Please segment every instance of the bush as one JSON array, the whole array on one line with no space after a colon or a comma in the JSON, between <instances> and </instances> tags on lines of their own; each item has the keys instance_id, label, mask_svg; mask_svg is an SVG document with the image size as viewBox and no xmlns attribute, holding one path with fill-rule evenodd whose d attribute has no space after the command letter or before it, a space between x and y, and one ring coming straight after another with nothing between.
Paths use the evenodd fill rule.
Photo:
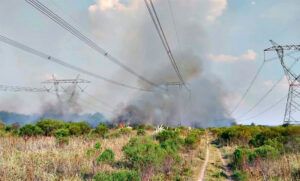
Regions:
<instances>
[{"instance_id":1,"label":"bush","mask_svg":"<svg viewBox=\"0 0 300 181\"><path fill-rule=\"evenodd\" d=\"M117 138L121 137L121 135L119 131L115 132L113 132L105 136L105 138Z\"/></svg>"},{"instance_id":2,"label":"bush","mask_svg":"<svg viewBox=\"0 0 300 181\"><path fill-rule=\"evenodd\" d=\"M252 162L256 159L257 155L251 150L250 149L242 148L241 149L240 147L236 149L233 154L233 159L232 166L237 169L243 169L245 165L243 165L249 163L247 162Z\"/></svg>"},{"instance_id":3,"label":"bush","mask_svg":"<svg viewBox=\"0 0 300 181\"><path fill-rule=\"evenodd\" d=\"M156 128L154 126L145 124L141 124L134 127L135 130L141 129L146 130L155 130Z\"/></svg>"},{"instance_id":4,"label":"bush","mask_svg":"<svg viewBox=\"0 0 300 181\"><path fill-rule=\"evenodd\" d=\"M66 137L70 135L69 130L67 129L59 129L54 131L54 136L57 138Z\"/></svg>"},{"instance_id":5,"label":"bush","mask_svg":"<svg viewBox=\"0 0 300 181\"><path fill-rule=\"evenodd\" d=\"M89 127L87 123L83 122L77 122L75 123L71 123L69 127L70 134L73 135L81 135L89 133L91 128Z\"/></svg>"},{"instance_id":6,"label":"bush","mask_svg":"<svg viewBox=\"0 0 300 181\"><path fill-rule=\"evenodd\" d=\"M113 151L110 149L105 149L101 155L97 158L97 162L100 163L100 162L109 163L113 163L115 158Z\"/></svg>"},{"instance_id":7,"label":"bush","mask_svg":"<svg viewBox=\"0 0 300 181\"><path fill-rule=\"evenodd\" d=\"M120 127L119 133L122 135L129 135L132 131L132 129L126 127L122 127L121 129Z\"/></svg>"},{"instance_id":8,"label":"bush","mask_svg":"<svg viewBox=\"0 0 300 181\"><path fill-rule=\"evenodd\" d=\"M121 170L121 171L110 173L105 173L101 172L95 175L94 178L95 181L140 181L141 179L140 174L139 176L138 172L126 170Z\"/></svg>"},{"instance_id":9,"label":"bush","mask_svg":"<svg viewBox=\"0 0 300 181\"><path fill-rule=\"evenodd\" d=\"M144 129L140 129L137 131L137 135L140 136L144 136L146 133Z\"/></svg>"},{"instance_id":10,"label":"bush","mask_svg":"<svg viewBox=\"0 0 300 181\"><path fill-rule=\"evenodd\" d=\"M59 129L68 128L69 124L70 123L66 123L61 121L52 120L48 119L43 119L45 120L41 120L36 123L36 126L40 127L44 132L44 133L46 136L50 136L55 130Z\"/></svg>"},{"instance_id":11,"label":"bush","mask_svg":"<svg viewBox=\"0 0 300 181\"><path fill-rule=\"evenodd\" d=\"M233 179L237 181L243 181L248 180L249 176L250 175L246 173L239 170L235 170L233 174Z\"/></svg>"},{"instance_id":12,"label":"bush","mask_svg":"<svg viewBox=\"0 0 300 181\"><path fill-rule=\"evenodd\" d=\"M291 177L293 181L299 181L300 179L300 168L296 169L296 168L292 170L292 174Z\"/></svg>"},{"instance_id":13,"label":"bush","mask_svg":"<svg viewBox=\"0 0 300 181\"><path fill-rule=\"evenodd\" d=\"M186 147L186 148L190 149L195 148L196 144L196 140L194 136L188 136L184 139L184 143Z\"/></svg>"},{"instance_id":14,"label":"bush","mask_svg":"<svg viewBox=\"0 0 300 181\"><path fill-rule=\"evenodd\" d=\"M270 159L275 159L279 157L280 153L279 151L272 147L268 145L264 145L264 146L259 147L255 149L254 153L261 158L265 160Z\"/></svg>"},{"instance_id":15,"label":"bush","mask_svg":"<svg viewBox=\"0 0 300 181\"><path fill-rule=\"evenodd\" d=\"M175 139L179 137L179 132L175 131L163 130L164 131L160 132L156 135L156 139L160 142L163 142L169 139Z\"/></svg>"},{"instance_id":16,"label":"bush","mask_svg":"<svg viewBox=\"0 0 300 181\"><path fill-rule=\"evenodd\" d=\"M10 132L12 129L12 125L7 125L5 128L6 133L7 132Z\"/></svg>"},{"instance_id":17,"label":"bush","mask_svg":"<svg viewBox=\"0 0 300 181\"><path fill-rule=\"evenodd\" d=\"M106 125L102 124L101 124L93 131L98 134L102 137L104 137L107 132L108 134L108 127Z\"/></svg>"},{"instance_id":18,"label":"bush","mask_svg":"<svg viewBox=\"0 0 300 181\"><path fill-rule=\"evenodd\" d=\"M160 145L154 142L149 138L145 137L141 137L137 138L131 138L130 140L122 149L124 153L126 159L129 165L133 168L139 170L145 171L150 168L154 169L155 170L159 169L164 161L166 156L166 151L160 147Z\"/></svg>"},{"instance_id":19,"label":"bush","mask_svg":"<svg viewBox=\"0 0 300 181\"><path fill-rule=\"evenodd\" d=\"M87 155L90 156L95 154L96 153L99 155L101 153L102 147L100 143L98 141L94 146L94 147L87 150Z\"/></svg>"},{"instance_id":20,"label":"bush","mask_svg":"<svg viewBox=\"0 0 300 181\"><path fill-rule=\"evenodd\" d=\"M17 136L19 135L19 130L15 130L15 128L12 132L12 135Z\"/></svg>"},{"instance_id":21,"label":"bush","mask_svg":"<svg viewBox=\"0 0 300 181\"><path fill-rule=\"evenodd\" d=\"M31 124L28 124L24 125L24 126L20 128L19 133L20 136L33 136L42 135L44 134L43 130L39 127Z\"/></svg>"},{"instance_id":22,"label":"bush","mask_svg":"<svg viewBox=\"0 0 300 181\"><path fill-rule=\"evenodd\" d=\"M179 151L180 149L181 151L181 142L183 142L179 139L175 139L177 140L168 140L161 143L161 147L167 151L168 152L175 153Z\"/></svg>"}]
</instances>

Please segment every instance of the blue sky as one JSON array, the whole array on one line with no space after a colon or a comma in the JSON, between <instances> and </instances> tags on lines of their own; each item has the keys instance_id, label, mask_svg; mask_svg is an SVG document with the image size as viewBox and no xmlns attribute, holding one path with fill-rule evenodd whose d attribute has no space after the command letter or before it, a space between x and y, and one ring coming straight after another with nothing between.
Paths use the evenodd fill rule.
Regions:
<instances>
[{"instance_id":1,"label":"blue sky","mask_svg":"<svg viewBox=\"0 0 300 181\"><path fill-rule=\"evenodd\" d=\"M201 59L200 68L203 73L197 76L213 76L224 91L222 95L222 100L228 112L236 105L263 60L263 50L271 46L269 40L272 39L280 44L300 44L300 4L299 0L184 0L170 0L173 9L175 20L175 28L174 26L167 1L163 0L155 0L154 2L171 46L174 52L184 51L184 53L197 55ZM135 66L137 71L149 77L155 77L151 74L164 74L163 72L172 71L171 66L167 66L168 61L155 31L142 0L87 0L83 1L65 0L40 0L47 6L111 53L121 59L128 65ZM0 2L0 34L62 59L68 62L110 78L132 85L140 85L136 78L109 61L94 51L52 22L29 5L25 1L11 0ZM64 68L0 43L1 60L3 69L0 73L0 84L41 87L40 82L48 78L53 74L60 78L73 78L78 73ZM110 105L108 108L83 95L81 99L89 105L84 104L82 112L92 112L99 111L104 112L107 116L111 116L109 112L121 108L141 93L120 88L84 75L82 75L82 79L87 79L92 81L88 91ZM250 92L237 111L233 114L233 118L238 118L253 106L258 100L280 77L283 73L278 60L266 64ZM56 98L44 94L0 92L0 109L25 113L38 113L43 104ZM281 124L285 105L284 101L278 106L254 120L243 120L254 115L275 102L287 93L287 83L283 80L262 104L242 119L237 119L238 123ZM198 78L193 77L190 82L195 82ZM269 54L268 57L273 57L277 54ZM295 55L299 57L300 53Z\"/></svg>"}]
</instances>

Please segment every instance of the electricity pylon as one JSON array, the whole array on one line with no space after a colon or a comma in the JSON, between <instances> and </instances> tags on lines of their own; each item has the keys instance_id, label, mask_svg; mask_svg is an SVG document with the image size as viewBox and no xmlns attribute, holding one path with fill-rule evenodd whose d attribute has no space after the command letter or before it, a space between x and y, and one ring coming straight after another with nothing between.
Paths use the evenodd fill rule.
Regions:
<instances>
[{"instance_id":1,"label":"electricity pylon","mask_svg":"<svg viewBox=\"0 0 300 181\"><path fill-rule=\"evenodd\" d=\"M60 100L60 93L59 95L60 89L63 89L64 92L68 92L66 91L69 90L70 96L68 100L71 101L75 94L77 88L78 88L83 92L86 88L86 87L84 88L80 87L79 83L80 84L85 84L90 83L90 81L84 80L79 78L80 75L76 75L78 76L74 79L61 79L59 80L54 77L54 75L52 75L52 79L42 82L44 84L53 84L55 93L56 93L58 99ZM67 85L65 84L69 85L66 87L62 85ZM71 92L70 90L71 87Z\"/></svg>"},{"instance_id":2,"label":"electricity pylon","mask_svg":"<svg viewBox=\"0 0 300 181\"><path fill-rule=\"evenodd\" d=\"M299 73L292 72L292 68L299 59L296 59L294 63L289 67L287 66L286 57L288 56L292 57L288 54L285 54L286 51L300 51L300 45L285 45L281 46L274 42L274 41L270 40L273 46L264 50L264 52L271 51L276 51L277 54L279 58L280 62L288 81L289 85L289 89L287 101L285 110L284 121L283 119L284 124L295 124L300 123L299 114L297 116L296 112L300 111L300 77Z\"/></svg>"}]
</instances>

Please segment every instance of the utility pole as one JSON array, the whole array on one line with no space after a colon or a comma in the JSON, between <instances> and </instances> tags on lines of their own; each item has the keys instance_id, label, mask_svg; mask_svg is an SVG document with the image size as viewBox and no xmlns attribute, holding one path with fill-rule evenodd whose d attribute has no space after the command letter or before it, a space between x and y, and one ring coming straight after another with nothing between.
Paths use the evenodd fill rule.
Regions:
<instances>
[{"instance_id":1,"label":"utility pole","mask_svg":"<svg viewBox=\"0 0 300 181\"><path fill-rule=\"evenodd\" d=\"M299 124L300 122L300 91L300 77L299 73L292 72L292 68L296 62L300 60L298 59L300 58L296 59L288 54L284 53L287 51L300 51L300 45L285 45L281 46L274 42L274 41L270 40L273 46L264 50L265 53L269 51L276 51L277 54L279 58L280 62L288 81L289 85L289 89L285 112L283 123L286 124ZM286 59L287 57L288 56L295 59L295 61L289 68L287 65Z\"/></svg>"}]
</instances>

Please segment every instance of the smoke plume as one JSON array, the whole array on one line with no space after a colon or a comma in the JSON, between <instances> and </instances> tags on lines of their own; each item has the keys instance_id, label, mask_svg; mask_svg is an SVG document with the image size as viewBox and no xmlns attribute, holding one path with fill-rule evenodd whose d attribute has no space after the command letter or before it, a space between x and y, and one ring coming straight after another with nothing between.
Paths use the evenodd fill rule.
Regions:
<instances>
[{"instance_id":1,"label":"smoke plume","mask_svg":"<svg viewBox=\"0 0 300 181\"><path fill-rule=\"evenodd\" d=\"M101 29L101 35L109 36L114 33L105 29L103 25L116 23L116 26L123 26L122 32L113 35L122 40L122 54L124 59L127 60L126 64L134 68L144 76L160 86L154 87L142 81L138 81L140 86L147 89L151 89L154 93L142 93L135 96L121 109L113 121L118 122L125 122L129 124L133 124L146 123L156 125L163 124L172 126L176 126L180 125L198 127L227 126L234 124L234 120L228 115L224 102L224 100L227 94L220 81L209 69L209 63L201 56L208 48L208 42L203 28L200 22L204 18L194 19L197 17L208 17L210 11L204 10L204 6L209 9L216 8L211 4L207 4L203 1L193 1L182 3L184 1L178 1L181 8L173 7L176 14L175 19L176 23L171 23L170 18L170 13L166 1L159 0L155 2L160 19L170 42L173 53L179 68L184 79L191 92L177 86L166 86L167 83L179 81L168 59L168 57L164 49L146 9L142 1L131 0L126 3L122 3L122 1L115 1L116 5L103 8L103 0L97 0L98 3L90 8L90 15L96 29ZM120 80L124 79L124 72L120 72L118 76ZM168 91L163 91L159 88L168 88ZM174 24L178 27L175 35L175 29ZM187 13L185 8L189 9Z\"/></svg>"}]
</instances>

